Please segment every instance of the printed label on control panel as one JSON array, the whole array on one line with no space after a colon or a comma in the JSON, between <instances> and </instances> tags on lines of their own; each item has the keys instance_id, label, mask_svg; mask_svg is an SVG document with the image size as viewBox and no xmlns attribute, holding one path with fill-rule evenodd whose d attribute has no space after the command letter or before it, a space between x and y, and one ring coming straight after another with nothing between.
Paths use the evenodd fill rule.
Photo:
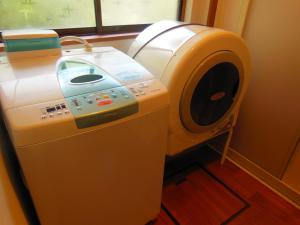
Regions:
<instances>
[{"instance_id":1,"label":"printed label on control panel","mask_svg":"<svg viewBox=\"0 0 300 225\"><path fill-rule=\"evenodd\" d=\"M67 107L65 103L59 103L61 104L57 104L43 108L41 110L42 116L41 114L41 119L53 118L57 116L60 116L64 114L69 114L69 109L68 111Z\"/></svg>"}]
</instances>

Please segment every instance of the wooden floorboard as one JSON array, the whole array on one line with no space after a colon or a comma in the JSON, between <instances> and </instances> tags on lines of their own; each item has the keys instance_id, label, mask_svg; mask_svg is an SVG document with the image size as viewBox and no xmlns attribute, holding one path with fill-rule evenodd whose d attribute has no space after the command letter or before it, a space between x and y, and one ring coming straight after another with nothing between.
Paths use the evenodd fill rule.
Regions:
<instances>
[{"instance_id":1,"label":"wooden floorboard","mask_svg":"<svg viewBox=\"0 0 300 225\"><path fill-rule=\"evenodd\" d=\"M173 223L171 219L163 209L162 209L159 215L154 224L157 225L177 225Z\"/></svg>"},{"instance_id":2,"label":"wooden floorboard","mask_svg":"<svg viewBox=\"0 0 300 225\"><path fill-rule=\"evenodd\" d=\"M250 203L251 207L234 220L231 224L234 225L240 225L244 224L255 225L269 224L274 225L300 225L300 210L295 207L277 194L242 170L236 166L229 162L228 162L223 166L216 162L208 165L208 169L218 177L221 179L237 192Z\"/></svg>"},{"instance_id":3,"label":"wooden floorboard","mask_svg":"<svg viewBox=\"0 0 300 225\"><path fill-rule=\"evenodd\" d=\"M162 201L165 206L172 214L176 218L180 224L200 224L205 221L205 225L218 225L220 224L230 217L240 209L244 207L244 203L242 202L206 173L202 170L197 170L187 175L186 180L178 184L172 184L168 185L164 188Z\"/></svg>"},{"instance_id":4,"label":"wooden floorboard","mask_svg":"<svg viewBox=\"0 0 300 225\"><path fill-rule=\"evenodd\" d=\"M205 167L213 175L207 174L204 169L199 168L188 173L180 183L170 182L164 186L163 191L162 203L179 224L175 224L163 209L154 225L220 225L229 218L245 206L245 201L250 207L242 211L240 214L236 215L229 221L225 224L234 225L300 225L300 211L281 197L236 166L228 161L222 167L218 161L211 163ZM224 181L225 186L219 182Z\"/></svg>"}]
</instances>

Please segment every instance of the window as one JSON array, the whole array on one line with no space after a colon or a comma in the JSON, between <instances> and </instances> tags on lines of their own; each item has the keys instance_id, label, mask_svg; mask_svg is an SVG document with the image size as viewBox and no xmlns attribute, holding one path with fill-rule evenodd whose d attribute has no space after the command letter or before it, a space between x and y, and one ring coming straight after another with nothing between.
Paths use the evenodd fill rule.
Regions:
<instances>
[{"instance_id":1,"label":"window","mask_svg":"<svg viewBox=\"0 0 300 225\"><path fill-rule=\"evenodd\" d=\"M0 0L0 29L7 29L30 28L34 27L37 28L64 28L87 27L94 27L96 23L94 13L94 0L53 0L49 1L45 0Z\"/></svg>"},{"instance_id":2,"label":"window","mask_svg":"<svg viewBox=\"0 0 300 225\"><path fill-rule=\"evenodd\" d=\"M61 34L68 34L111 33L125 31L139 31L148 25L159 20L168 19L174 20L179 19L182 4L182 0L92 0L5 0L0 0L0 30L27 28L40 28L55 29Z\"/></svg>"}]
</instances>

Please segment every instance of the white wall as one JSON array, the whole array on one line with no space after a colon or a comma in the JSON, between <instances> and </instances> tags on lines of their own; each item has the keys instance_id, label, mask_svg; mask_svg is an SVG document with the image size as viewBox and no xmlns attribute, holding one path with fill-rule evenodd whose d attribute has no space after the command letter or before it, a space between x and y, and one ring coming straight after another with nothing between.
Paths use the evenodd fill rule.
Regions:
<instances>
[{"instance_id":1,"label":"white wall","mask_svg":"<svg viewBox=\"0 0 300 225\"><path fill-rule=\"evenodd\" d=\"M241 35L242 35L243 31L250 0L219 0L218 3L215 20L214 25L215 27L224 29L235 32Z\"/></svg>"},{"instance_id":2,"label":"white wall","mask_svg":"<svg viewBox=\"0 0 300 225\"><path fill-rule=\"evenodd\" d=\"M210 0L187 0L186 10L185 17L185 21L188 22L193 23L197 23L205 25L207 24L207 20L210 2Z\"/></svg>"},{"instance_id":3,"label":"white wall","mask_svg":"<svg viewBox=\"0 0 300 225\"><path fill-rule=\"evenodd\" d=\"M286 1L276 0L271 1L265 0L252 0L250 5L247 19L245 25L243 36L249 48L252 59L252 76L250 86L241 108L241 111L236 129L235 130L231 147L275 176L281 178L285 170L287 164L300 131L300 33L299 18L300 0L290 0ZM231 5L242 0L223 0L223 4L227 1L226 10L222 10L222 16L218 15L220 20L223 19L224 28L232 26L236 22L231 16L231 10L236 11L236 5Z\"/></svg>"}]
</instances>

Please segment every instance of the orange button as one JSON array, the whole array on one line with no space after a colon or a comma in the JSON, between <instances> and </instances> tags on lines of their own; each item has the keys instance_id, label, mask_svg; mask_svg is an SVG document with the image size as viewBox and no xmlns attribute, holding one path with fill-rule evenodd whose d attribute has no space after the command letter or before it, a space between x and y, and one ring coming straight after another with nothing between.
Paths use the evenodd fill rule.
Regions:
<instances>
[{"instance_id":1,"label":"orange button","mask_svg":"<svg viewBox=\"0 0 300 225\"><path fill-rule=\"evenodd\" d=\"M102 106L110 104L114 103L113 102L111 99L107 99L105 100L100 101L96 104L99 106Z\"/></svg>"}]
</instances>

